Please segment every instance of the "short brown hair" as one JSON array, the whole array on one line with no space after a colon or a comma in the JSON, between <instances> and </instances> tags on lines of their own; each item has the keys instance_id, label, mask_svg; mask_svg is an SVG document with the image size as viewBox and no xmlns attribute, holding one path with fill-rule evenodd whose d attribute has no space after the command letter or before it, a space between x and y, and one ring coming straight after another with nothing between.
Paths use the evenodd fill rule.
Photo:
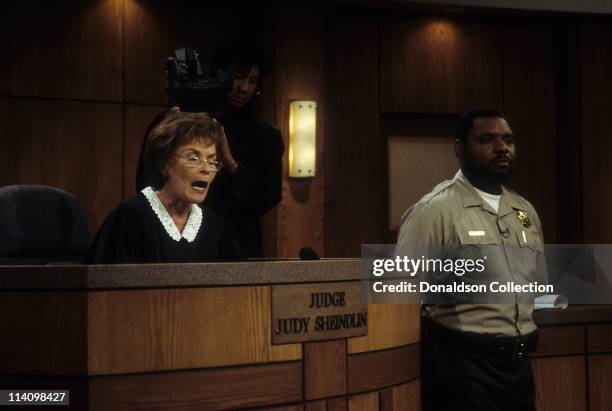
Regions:
<instances>
[{"instance_id":1,"label":"short brown hair","mask_svg":"<svg viewBox=\"0 0 612 411\"><path fill-rule=\"evenodd\" d=\"M154 188L159 189L166 183L162 171L178 148L194 141L204 141L216 146L220 143L223 135L221 125L208 114L203 112L178 112L170 113L152 130L147 139L144 151L144 161L153 174L155 182Z\"/></svg>"}]
</instances>

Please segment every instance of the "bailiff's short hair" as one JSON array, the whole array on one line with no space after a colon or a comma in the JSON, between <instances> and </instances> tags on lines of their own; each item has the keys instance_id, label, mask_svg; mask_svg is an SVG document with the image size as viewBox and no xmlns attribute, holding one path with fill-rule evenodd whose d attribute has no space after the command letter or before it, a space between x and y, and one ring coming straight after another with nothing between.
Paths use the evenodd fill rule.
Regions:
<instances>
[{"instance_id":1,"label":"bailiff's short hair","mask_svg":"<svg viewBox=\"0 0 612 411\"><path fill-rule=\"evenodd\" d=\"M163 168L167 165L171 158L180 147L195 141L200 141L217 146L221 141L223 134L221 125L208 114L204 112L178 112L169 113L151 132L147 138L144 150L144 161L154 178L154 188L161 189L166 182L162 172Z\"/></svg>"},{"instance_id":2,"label":"bailiff's short hair","mask_svg":"<svg viewBox=\"0 0 612 411\"><path fill-rule=\"evenodd\" d=\"M455 130L455 136L456 140L462 143L465 143L472 127L475 119L480 118L502 118L506 119L506 116L499 110L495 108L478 108L476 109L469 110L460 115L456 123Z\"/></svg>"}]
</instances>

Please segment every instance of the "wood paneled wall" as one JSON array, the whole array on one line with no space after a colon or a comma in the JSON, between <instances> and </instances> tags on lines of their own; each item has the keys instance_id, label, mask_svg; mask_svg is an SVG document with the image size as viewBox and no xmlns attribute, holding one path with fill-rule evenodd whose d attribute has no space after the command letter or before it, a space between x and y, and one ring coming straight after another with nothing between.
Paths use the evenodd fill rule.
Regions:
<instances>
[{"instance_id":1,"label":"wood paneled wall","mask_svg":"<svg viewBox=\"0 0 612 411\"><path fill-rule=\"evenodd\" d=\"M503 110L508 116L511 127L516 137L517 157L516 166L508 186L530 201L534 206L541 218L545 241L554 244L557 238L557 196L556 161L557 157L555 111L555 75L554 31L552 26L526 25L508 25L503 28L503 66L504 80L500 88L503 92Z\"/></svg>"},{"instance_id":2,"label":"wood paneled wall","mask_svg":"<svg viewBox=\"0 0 612 411\"><path fill-rule=\"evenodd\" d=\"M612 217L609 211L612 207L612 191L608 188L612 177L612 139L610 133L610 118L612 118L612 105L609 100L612 93L612 79L609 75L612 71L612 29L609 24L583 24L580 32L581 92L581 118L583 179L584 239L585 243L612 243Z\"/></svg>"},{"instance_id":3,"label":"wood paneled wall","mask_svg":"<svg viewBox=\"0 0 612 411\"><path fill-rule=\"evenodd\" d=\"M325 200L326 242L325 256L359 256L361 243L374 242L384 235L387 224L387 208L385 184L386 178L386 149L382 142L379 130L378 101L378 25L375 20L363 15L336 15L329 23L326 33L327 42L326 55L327 66L325 97L328 109L325 114L327 118L325 154L326 180Z\"/></svg>"},{"instance_id":4,"label":"wood paneled wall","mask_svg":"<svg viewBox=\"0 0 612 411\"><path fill-rule=\"evenodd\" d=\"M20 1L14 0L3 3L2 32L1 49L4 61L0 72L3 79L0 91L1 95L41 97L53 99L66 99L121 102L123 98L122 87L123 83L122 32L123 0L71 0L62 3L61 7L41 0Z\"/></svg>"},{"instance_id":5,"label":"wood paneled wall","mask_svg":"<svg viewBox=\"0 0 612 411\"><path fill-rule=\"evenodd\" d=\"M74 0L55 8L42 1L7 1L0 19L0 52L5 57L0 68L0 115L0 185L25 183L54 185L76 194L84 206L93 236L104 217L122 199L135 194L134 177L139 148L147 122L166 105L164 61L174 47L192 45L199 50L206 73L209 69L209 56L215 42L229 34L243 33L262 40L277 66L266 81L265 117L278 125L288 143L287 109L290 99L315 99L318 103L318 172L315 180L290 182L285 173L282 204L265 219L265 249L268 256L295 257L302 246L309 246L327 257L359 256L361 243L392 243L395 234L388 230L387 135L393 131L423 133L423 123L435 131L446 130L458 113L471 106L493 105L506 110L518 139L518 164L509 186L534 203L543 221L546 241L580 241L595 242L611 242L612 220L605 212L612 204L606 183L612 175L607 120L612 114L607 98L612 89L608 74L612 69L612 30L604 23L589 23L588 17L566 16L566 26L531 19L478 17L446 17L402 11L373 13L350 6L300 0L244 6L232 2L214 6L193 0L173 2L128 0ZM568 174L562 145L569 140L582 150L570 167L579 169ZM576 36L559 42L558 34L571 26L578 27ZM569 70L573 89L568 92L560 80ZM566 199L578 197L578 207L566 207ZM558 58L560 48L567 52L567 61ZM576 222L576 229L566 230L567 221ZM559 172L573 176L571 181L559 177Z\"/></svg>"},{"instance_id":6,"label":"wood paneled wall","mask_svg":"<svg viewBox=\"0 0 612 411\"><path fill-rule=\"evenodd\" d=\"M381 19L380 31L380 61L381 111L398 113L454 113L464 111L467 107L488 106L500 106L502 99L502 50L501 46L502 32L496 24L462 23L455 20L433 17L405 18Z\"/></svg>"},{"instance_id":7,"label":"wood paneled wall","mask_svg":"<svg viewBox=\"0 0 612 411\"><path fill-rule=\"evenodd\" d=\"M260 5L242 6L238 14L234 3L212 5L192 0L181 0L176 2L125 0L100 0L68 1L59 6L35 0L4 2L0 25L0 52L2 56L0 91L0 185L19 184L37 184L52 185L73 193L79 198L85 210L92 237L108 212L123 199L135 195L135 170L140 148L146 127L155 114L164 109L167 99L165 89L165 61L174 48L188 45L198 49L205 71L209 71L211 50L217 41L228 36L242 33L249 38L263 37L266 30L271 30L271 12Z\"/></svg>"},{"instance_id":8,"label":"wood paneled wall","mask_svg":"<svg viewBox=\"0 0 612 411\"><path fill-rule=\"evenodd\" d=\"M324 251L324 184L325 175L323 156L324 136L326 106L323 97L323 62L322 55L323 39L322 35L323 13L319 4L305 1L281 2L277 8L276 57L276 80L277 122L284 137L286 150L284 158L282 202L277 206L276 221L276 254L280 257L297 257L301 247L310 247L321 256ZM287 153L289 140L288 125L288 107L291 100L313 100L317 102L317 124L316 175L313 179L288 179L288 158Z\"/></svg>"},{"instance_id":9,"label":"wood paneled wall","mask_svg":"<svg viewBox=\"0 0 612 411\"><path fill-rule=\"evenodd\" d=\"M72 100L29 98L0 97L0 112L4 120L0 124L0 185L11 184L41 184L54 186L76 194L85 210L91 230L95 230L105 216L121 199L122 161L122 108L120 104L99 102L81 102Z\"/></svg>"},{"instance_id":10,"label":"wood paneled wall","mask_svg":"<svg viewBox=\"0 0 612 411\"><path fill-rule=\"evenodd\" d=\"M452 124L460 112L471 107L495 106L506 112L517 137L519 161L509 186L530 200L536 207L543 221L546 241L553 244L557 239L556 170L555 54L554 26L535 23L516 23L479 18L444 18L394 13L393 17L370 15L350 18L334 17L333 29L327 34L330 51L327 56L329 68L328 117L334 120L328 126L326 201L326 221L328 227L326 249L327 256L359 256L361 243L387 243L396 240L388 229L386 155L387 136L452 135Z\"/></svg>"},{"instance_id":11,"label":"wood paneled wall","mask_svg":"<svg viewBox=\"0 0 612 411\"><path fill-rule=\"evenodd\" d=\"M108 211L120 201L122 194L122 132L123 116L121 104L123 97L122 18L123 12L122 1L110 0L106 1L69 1L60 8L43 1L13 1L3 5L2 39L0 51L4 57L0 75L4 79L0 87L2 120L0 127L0 185L15 184L42 184L56 186L76 194L82 202L92 231L96 229Z\"/></svg>"}]
</instances>

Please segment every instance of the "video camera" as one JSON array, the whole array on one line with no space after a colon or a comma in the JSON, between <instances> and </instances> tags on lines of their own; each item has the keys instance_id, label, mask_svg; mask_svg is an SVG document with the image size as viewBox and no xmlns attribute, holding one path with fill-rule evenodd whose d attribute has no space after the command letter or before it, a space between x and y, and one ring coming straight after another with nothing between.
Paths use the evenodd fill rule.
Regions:
<instances>
[{"instance_id":1,"label":"video camera","mask_svg":"<svg viewBox=\"0 0 612 411\"><path fill-rule=\"evenodd\" d=\"M166 63L167 74L168 78L167 92L169 97L169 107L177 105L184 111L196 112L205 111L214 103L221 100L226 92L230 91L232 86L232 79L229 74L221 70L217 70L211 79L205 80L198 57L198 53L193 49L189 47L174 50L174 57L169 57Z\"/></svg>"}]
</instances>

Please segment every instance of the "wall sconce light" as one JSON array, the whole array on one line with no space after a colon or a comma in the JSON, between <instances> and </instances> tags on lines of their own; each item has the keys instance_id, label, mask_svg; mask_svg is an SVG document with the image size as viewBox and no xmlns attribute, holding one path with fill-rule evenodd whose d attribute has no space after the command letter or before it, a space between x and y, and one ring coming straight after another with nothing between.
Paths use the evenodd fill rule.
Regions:
<instances>
[{"instance_id":1,"label":"wall sconce light","mask_svg":"<svg viewBox=\"0 0 612 411\"><path fill-rule=\"evenodd\" d=\"M296 178L301 178L314 177L316 172L316 101L299 100L290 102L289 119L289 177Z\"/></svg>"}]
</instances>

